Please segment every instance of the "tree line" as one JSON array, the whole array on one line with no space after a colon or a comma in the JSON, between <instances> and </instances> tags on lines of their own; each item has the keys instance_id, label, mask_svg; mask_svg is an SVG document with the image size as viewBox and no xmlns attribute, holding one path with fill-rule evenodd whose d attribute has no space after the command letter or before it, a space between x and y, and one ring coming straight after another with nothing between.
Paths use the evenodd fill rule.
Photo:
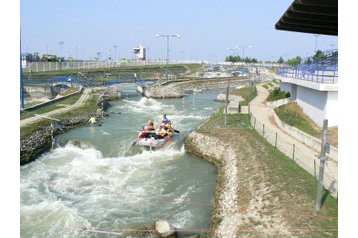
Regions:
<instances>
[{"instance_id":1,"label":"tree line","mask_svg":"<svg viewBox=\"0 0 358 238\"><path fill-rule=\"evenodd\" d=\"M264 61L264 63L270 63L285 64L291 66L297 66L303 63L304 64L310 64L310 63L326 57L326 55L323 51L319 50L317 50L314 55L303 60L300 56L297 56L286 60L285 61L281 55L277 61ZM235 62L254 63L258 63L258 62L262 63L262 61L258 61L257 59L248 57L242 58L239 56L237 56L230 55L225 58L225 62ZM332 53L332 56L338 56L338 52L337 51Z\"/></svg>"}]
</instances>

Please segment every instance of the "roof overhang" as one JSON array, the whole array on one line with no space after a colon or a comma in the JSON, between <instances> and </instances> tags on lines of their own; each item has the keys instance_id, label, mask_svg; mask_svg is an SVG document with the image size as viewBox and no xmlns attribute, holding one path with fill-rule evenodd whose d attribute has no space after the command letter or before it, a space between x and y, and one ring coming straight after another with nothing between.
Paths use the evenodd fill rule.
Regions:
<instances>
[{"instance_id":1,"label":"roof overhang","mask_svg":"<svg viewBox=\"0 0 358 238\"><path fill-rule=\"evenodd\" d=\"M294 0L294 1L279 20L274 27L278 30L282 30L300 32L317 34L330 35L338 36L338 0Z\"/></svg>"}]
</instances>

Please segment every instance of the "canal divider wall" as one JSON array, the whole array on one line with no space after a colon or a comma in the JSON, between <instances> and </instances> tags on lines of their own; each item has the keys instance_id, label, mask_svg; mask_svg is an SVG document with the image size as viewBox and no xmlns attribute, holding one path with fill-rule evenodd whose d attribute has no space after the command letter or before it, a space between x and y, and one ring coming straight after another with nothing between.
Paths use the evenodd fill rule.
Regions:
<instances>
[{"instance_id":1,"label":"canal divider wall","mask_svg":"<svg viewBox=\"0 0 358 238\"><path fill-rule=\"evenodd\" d=\"M83 87L81 86L78 91L75 92L64 96L58 97L49 101L42 103L20 110L20 113L27 112L40 108L47 106L52 104L63 100L69 97L80 94L83 92Z\"/></svg>"}]
</instances>

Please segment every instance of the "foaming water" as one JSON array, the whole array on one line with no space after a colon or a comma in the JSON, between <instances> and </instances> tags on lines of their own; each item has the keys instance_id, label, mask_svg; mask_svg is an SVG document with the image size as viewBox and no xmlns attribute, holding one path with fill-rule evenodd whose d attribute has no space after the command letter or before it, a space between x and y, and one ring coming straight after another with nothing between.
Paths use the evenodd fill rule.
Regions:
<instances>
[{"instance_id":1,"label":"foaming water","mask_svg":"<svg viewBox=\"0 0 358 238\"><path fill-rule=\"evenodd\" d=\"M210 203L215 183L215 170L214 166L192 155L185 153L183 142L185 136L211 114L220 105L215 102L202 99L203 110L193 110L190 106L193 99L189 97L185 99L161 100L138 98L113 103L110 110L116 111L120 110L122 114L114 114L104 120L103 126L78 128L56 138L57 147L29 164L21 167L21 237L107 237L109 235L82 233L78 230L55 227L51 224L67 227L88 227L111 230L123 228L133 228L151 224L158 219L168 220L171 224L179 228L208 228L210 217ZM162 112L166 113L180 132L175 135L173 142L169 142L161 149L151 150L131 145L136 138L139 125L144 124L149 117L160 122ZM213 107L211 113L206 108ZM195 100L200 100L197 94Z\"/></svg>"}]
</instances>

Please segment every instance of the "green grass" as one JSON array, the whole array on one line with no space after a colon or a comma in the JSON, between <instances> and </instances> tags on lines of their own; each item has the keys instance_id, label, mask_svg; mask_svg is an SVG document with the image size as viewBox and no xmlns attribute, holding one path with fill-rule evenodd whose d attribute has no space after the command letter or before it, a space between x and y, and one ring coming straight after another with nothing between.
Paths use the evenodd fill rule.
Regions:
<instances>
[{"instance_id":1,"label":"green grass","mask_svg":"<svg viewBox=\"0 0 358 238\"><path fill-rule=\"evenodd\" d=\"M322 205L320 212L316 212L314 207L316 198L317 182L315 178L296 163L269 143L256 131L251 129L249 121L248 115L235 114L229 115L227 119L228 125L225 127L223 121L224 121L223 108L210 117L198 130L198 132L210 135L214 135L221 139L224 143L229 143L245 155L240 164L243 168L242 178L238 178L242 189L249 180L253 185L262 183L262 177L260 174L264 175L264 183L271 188L267 194L267 201L278 199L278 203L267 204L265 212L269 215L274 214L278 211L283 216L285 221L293 234L299 237L306 234L311 233L310 229L314 230L316 237L337 237L338 231L338 200L332 197L327 190L323 190ZM219 217L215 217L212 221L212 226L217 225L221 220L215 221ZM247 226L254 226L258 221L252 220ZM223 130L215 130L230 127L233 131ZM218 135L214 133L222 131L226 135ZM306 228L308 229L296 229L296 227ZM256 163L256 167L249 167ZM241 206L244 202L240 200ZM256 189L261 189L259 185Z\"/></svg>"},{"instance_id":2,"label":"green grass","mask_svg":"<svg viewBox=\"0 0 358 238\"><path fill-rule=\"evenodd\" d=\"M276 79L275 79L272 81L273 83L278 85L280 82L280 80Z\"/></svg>"},{"instance_id":3,"label":"green grass","mask_svg":"<svg viewBox=\"0 0 358 238\"><path fill-rule=\"evenodd\" d=\"M295 127L300 130L314 136L321 132L318 131L313 127L314 123L310 118L303 113L302 109L301 109L294 103L290 103L286 104L276 108L275 111L277 115L282 121L291 126Z\"/></svg>"},{"instance_id":4,"label":"green grass","mask_svg":"<svg viewBox=\"0 0 358 238\"><path fill-rule=\"evenodd\" d=\"M213 129L219 127L224 127L224 113L225 107L222 107L215 113L211 116L209 120L204 123L198 130L198 132L209 132ZM242 114L236 113L234 114L227 114L227 120L226 118L227 126L225 127L234 128L251 128L249 116L248 114Z\"/></svg>"},{"instance_id":5,"label":"green grass","mask_svg":"<svg viewBox=\"0 0 358 238\"><path fill-rule=\"evenodd\" d=\"M56 114L52 116L51 117L62 120L71 118L91 112L94 113L97 111L97 102L99 95L93 94L91 94L89 100L85 102L84 106L79 107L74 110L67 112L59 114ZM54 121L46 119L41 119L41 120L35 123L20 128L20 139L22 139L31 134L40 128L48 126Z\"/></svg>"},{"instance_id":6,"label":"green grass","mask_svg":"<svg viewBox=\"0 0 358 238\"><path fill-rule=\"evenodd\" d=\"M244 101L240 102L240 105L245 106L247 106L257 95L256 87L251 86L247 86L239 89L232 89L230 92L230 94L241 96L243 99L244 97Z\"/></svg>"},{"instance_id":7,"label":"green grass","mask_svg":"<svg viewBox=\"0 0 358 238\"><path fill-rule=\"evenodd\" d=\"M77 92L79 89L79 87L70 87L60 92L60 95L63 96L69 95L69 94Z\"/></svg>"},{"instance_id":8,"label":"green grass","mask_svg":"<svg viewBox=\"0 0 358 238\"><path fill-rule=\"evenodd\" d=\"M22 113L21 112L20 119L21 120L34 116L36 114L41 114L45 113L61 108L65 107L67 105L71 105L75 103L81 96L81 94L76 94L78 95L73 95L68 97L63 100L48 105L34 110Z\"/></svg>"}]
</instances>

